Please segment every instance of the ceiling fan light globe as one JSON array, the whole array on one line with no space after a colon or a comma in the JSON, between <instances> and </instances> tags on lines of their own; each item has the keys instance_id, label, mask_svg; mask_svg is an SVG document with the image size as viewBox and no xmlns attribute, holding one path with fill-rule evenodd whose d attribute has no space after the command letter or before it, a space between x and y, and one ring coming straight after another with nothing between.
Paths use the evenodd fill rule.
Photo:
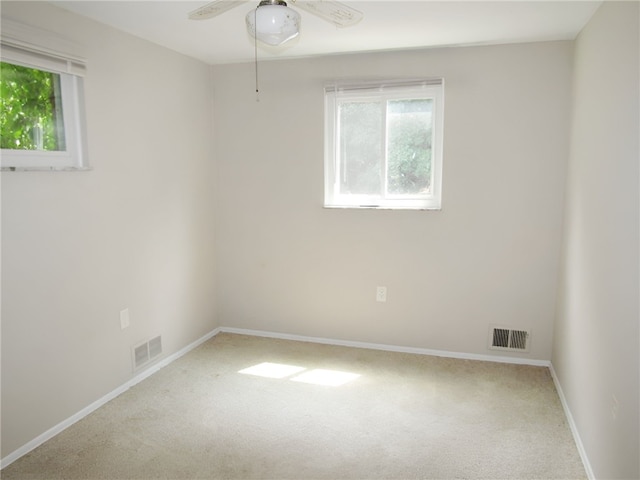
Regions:
<instances>
[{"instance_id":1,"label":"ceiling fan light globe","mask_svg":"<svg viewBox=\"0 0 640 480\"><path fill-rule=\"evenodd\" d=\"M247 14L246 19L247 27L249 34L264 43L274 46L280 45L294 38L299 34L300 22L300 17L299 13L288 7L281 5L264 5L258 7Z\"/></svg>"}]
</instances>

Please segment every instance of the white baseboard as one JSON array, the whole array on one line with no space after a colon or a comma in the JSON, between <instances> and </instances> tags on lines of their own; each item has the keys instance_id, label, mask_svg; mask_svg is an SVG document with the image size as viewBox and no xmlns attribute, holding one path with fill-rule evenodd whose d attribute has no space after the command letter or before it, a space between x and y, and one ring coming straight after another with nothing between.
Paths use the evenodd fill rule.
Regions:
<instances>
[{"instance_id":1,"label":"white baseboard","mask_svg":"<svg viewBox=\"0 0 640 480\"><path fill-rule=\"evenodd\" d=\"M63 431L127 390L150 376L219 333L221 329L217 328L173 354L162 359L137 375L125 383L89 405L70 417L61 422L24 445L0 460L0 469L4 468L26 454Z\"/></svg>"},{"instance_id":2,"label":"white baseboard","mask_svg":"<svg viewBox=\"0 0 640 480\"><path fill-rule=\"evenodd\" d=\"M246 329L225 327L219 327L221 332L264 337L315 343L388 351L462 359L503 363L548 367L550 366L550 361L515 357L506 357L465 353L427 349L422 348L370 343L354 341L329 339L325 338L305 336Z\"/></svg>"},{"instance_id":3,"label":"white baseboard","mask_svg":"<svg viewBox=\"0 0 640 480\"><path fill-rule=\"evenodd\" d=\"M565 414L571 430L574 440L588 477L591 480L597 480L592 469L579 433L564 394L559 380L554 369L553 364L550 364L549 368Z\"/></svg>"}]
</instances>

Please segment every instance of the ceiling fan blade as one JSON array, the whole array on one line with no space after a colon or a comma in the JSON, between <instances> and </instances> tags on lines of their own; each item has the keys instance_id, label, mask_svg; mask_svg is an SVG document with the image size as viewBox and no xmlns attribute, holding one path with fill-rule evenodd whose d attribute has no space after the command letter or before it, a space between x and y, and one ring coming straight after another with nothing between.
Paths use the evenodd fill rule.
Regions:
<instances>
[{"instance_id":1,"label":"ceiling fan blade","mask_svg":"<svg viewBox=\"0 0 640 480\"><path fill-rule=\"evenodd\" d=\"M205 20L219 15L225 12L246 2L246 0L216 0L201 7L189 13L188 18L192 20Z\"/></svg>"},{"instance_id":2,"label":"ceiling fan blade","mask_svg":"<svg viewBox=\"0 0 640 480\"><path fill-rule=\"evenodd\" d=\"M364 17L363 13L349 6L334 0L292 0L296 7L313 14L339 27L348 27L356 24Z\"/></svg>"}]
</instances>

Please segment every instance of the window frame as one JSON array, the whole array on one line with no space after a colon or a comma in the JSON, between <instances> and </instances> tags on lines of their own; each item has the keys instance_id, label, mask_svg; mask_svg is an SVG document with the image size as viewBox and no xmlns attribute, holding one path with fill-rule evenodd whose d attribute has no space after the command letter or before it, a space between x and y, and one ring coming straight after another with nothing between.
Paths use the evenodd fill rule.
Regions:
<instances>
[{"instance_id":1,"label":"window frame","mask_svg":"<svg viewBox=\"0 0 640 480\"><path fill-rule=\"evenodd\" d=\"M330 85L325 88L325 187L324 204L325 208L363 208L437 210L441 208L443 138L444 114L444 82L442 78L407 82L366 83L350 85ZM386 192L388 179L387 170L388 169L386 147L381 172L384 170L383 181L379 195L363 195L340 193L340 157L339 148L340 140L339 103L372 100L379 103L397 100L413 100L416 99L432 99L432 147L431 165L432 171L431 192L427 195L391 195ZM382 135L384 144L387 143L388 124L385 117Z\"/></svg>"},{"instance_id":2,"label":"window frame","mask_svg":"<svg viewBox=\"0 0 640 480\"><path fill-rule=\"evenodd\" d=\"M86 137L86 126L84 100L84 74L86 69L84 60L79 56L61 52L68 51L71 43L50 33L15 22L8 22L0 40L0 58L2 62L48 72L58 75L60 80L60 92L65 143L65 150L58 151L1 149L2 156L0 166L3 171L30 170L89 170Z\"/></svg>"}]
</instances>

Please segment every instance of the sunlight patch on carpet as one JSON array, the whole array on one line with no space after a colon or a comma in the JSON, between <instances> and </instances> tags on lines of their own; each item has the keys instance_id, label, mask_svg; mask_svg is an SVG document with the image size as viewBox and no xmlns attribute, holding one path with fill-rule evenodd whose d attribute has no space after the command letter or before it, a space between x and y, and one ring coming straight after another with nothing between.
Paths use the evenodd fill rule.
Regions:
<instances>
[{"instance_id":1,"label":"sunlight patch on carpet","mask_svg":"<svg viewBox=\"0 0 640 480\"><path fill-rule=\"evenodd\" d=\"M291 365L271 363L269 362L263 362L263 363L255 365L239 371L238 373L260 376L270 378L284 378L305 370L305 368Z\"/></svg>"},{"instance_id":2,"label":"sunlight patch on carpet","mask_svg":"<svg viewBox=\"0 0 640 480\"><path fill-rule=\"evenodd\" d=\"M288 378L292 381L327 386L340 386L353 380L361 376L354 373L322 369L315 369L309 370L305 367L267 362L264 362L241 370L238 373L277 379L283 379Z\"/></svg>"}]
</instances>

